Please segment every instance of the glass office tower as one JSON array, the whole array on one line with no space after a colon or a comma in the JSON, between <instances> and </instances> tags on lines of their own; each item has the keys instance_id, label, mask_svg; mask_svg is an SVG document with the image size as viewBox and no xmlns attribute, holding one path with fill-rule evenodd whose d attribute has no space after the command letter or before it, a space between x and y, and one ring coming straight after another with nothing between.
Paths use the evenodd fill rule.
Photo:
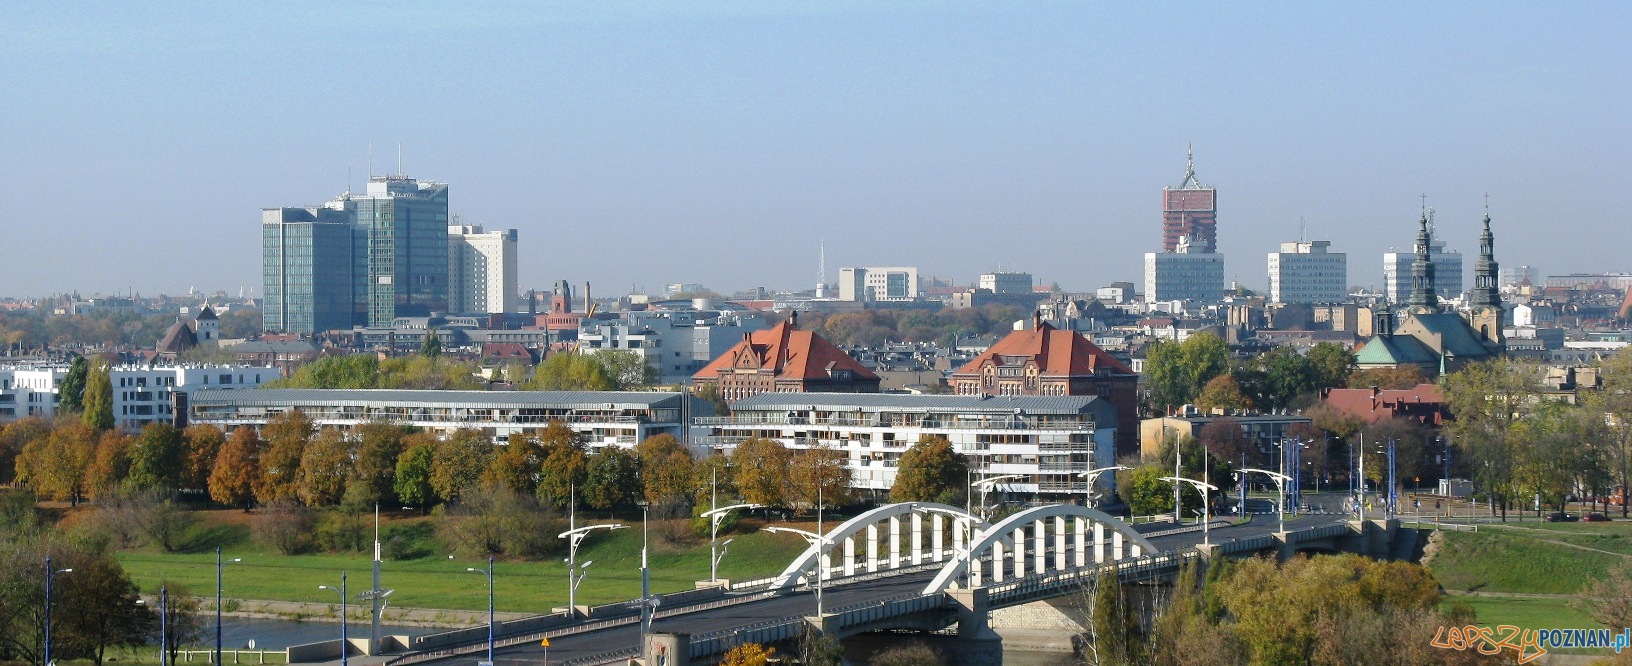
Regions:
<instances>
[{"instance_id":1,"label":"glass office tower","mask_svg":"<svg viewBox=\"0 0 1632 666\"><path fill-rule=\"evenodd\" d=\"M380 327L390 326L396 316L427 316L432 312L446 312L448 301L448 185L398 176L375 176L370 178L366 194L348 199L354 213L352 285L354 309L360 317L359 324Z\"/></svg>"},{"instance_id":2,"label":"glass office tower","mask_svg":"<svg viewBox=\"0 0 1632 666\"><path fill-rule=\"evenodd\" d=\"M270 332L301 333L308 334L352 327L352 216L346 209L323 208L271 208L262 210L263 240L263 330Z\"/></svg>"}]
</instances>

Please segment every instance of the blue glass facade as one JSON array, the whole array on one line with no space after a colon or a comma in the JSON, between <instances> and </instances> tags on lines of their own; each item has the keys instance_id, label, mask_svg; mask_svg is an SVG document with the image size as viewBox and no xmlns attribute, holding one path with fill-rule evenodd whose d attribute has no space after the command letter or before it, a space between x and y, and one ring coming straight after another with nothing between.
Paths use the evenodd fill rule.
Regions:
<instances>
[{"instance_id":1,"label":"blue glass facade","mask_svg":"<svg viewBox=\"0 0 1632 666\"><path fill-rule=\"evenodd\" d=\"M350 329L352 324L352 247L351 216L347 211L324 208L280 208L263 210L263 331L312 334L333 329Z\"/></svg>"}]
</instances>

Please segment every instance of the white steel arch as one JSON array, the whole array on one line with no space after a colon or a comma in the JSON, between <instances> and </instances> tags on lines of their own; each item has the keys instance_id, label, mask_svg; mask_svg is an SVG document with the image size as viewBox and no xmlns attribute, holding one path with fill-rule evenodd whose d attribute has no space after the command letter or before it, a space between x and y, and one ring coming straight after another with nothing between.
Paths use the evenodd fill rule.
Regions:
<instances>
[{"instance_id":1,"label":"white steel arch","mask_svg":"<svg viewBox=\"0 0 1632 666\"><path fill-rule=\"evenodd\" d=\"M826 580L855 575L859 569L866 573L952 560L965 549L966 542L978 536L986 523L961 508L939 503L910 502L883 505L851 518L828 532L824 543L813 543L772 582L770 589L776 591L791 589L808 572L815 569L817 557L829 573ZM951 536L949 545L945 533L949 531ZM925 544L926 531L930 541ZM903 519L909 524L903 529ZM858 549L858 537L863 538Z\"/></svg>"},{"instance_id":2,"label":"white steel arch","mask_svg":"<svg viewBox=\"0 0 1632 666\"><path fill-rule=\"evenodd\" d=\"M947 563L925 589L926 595L965 585L976 588L988 580L1001 583L1006 574L1016 578L1053 571L1061 571L1153 553L1159 550L1129 525L1110 515L1094 509L1072 505L1050 505L1029 509L1012 515L982 531L967 550L960 549L955 558ZM1030 531L1030 567L1027 561L1028 527ZM992 556L989 565L981 560L988 552ZM1108 559L1106 550L1107 544L1111 547Z\"/></svg>"}]
</instances>

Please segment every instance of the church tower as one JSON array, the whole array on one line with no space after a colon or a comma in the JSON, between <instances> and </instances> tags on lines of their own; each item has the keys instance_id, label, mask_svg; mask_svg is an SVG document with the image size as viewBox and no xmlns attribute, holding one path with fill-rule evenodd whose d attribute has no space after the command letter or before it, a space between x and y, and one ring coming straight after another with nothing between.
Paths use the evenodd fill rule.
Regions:
<instances>
[{"instance_id":1,"label":"church tower","mask_svg":"<svg viewBox=\"0 0 1632 666\"><path fill-rule=\"evenodd\" d=\"M1493 255L1493 236L1490 226L1491 221L1487 211L1483 221L1483 229L1480 236L1480 252L1475 271L1474 287L1471 294L1468 318L1471 326L1487 344L1500 348L1506 346L1502 328L1504 308L1497 286L1499 266Z\"/></svg>"},{"instance_id":2,"label":"church tower","mask_svg":"<svg viewBox=\"0 0 1632 666\"><path fill-rule=\"evenodd\" d=\"M1434 265L1430 256L1432 239L1432 233L1427 213L1425 211L1420 221L1420 227L1415 246L1415 259L1411 265L1412 287L1408 303L1408 312L1412 314L1431 314L1439 312L1439 304L1434 285L1435 279Z\"/></svg>"}]
</instances>

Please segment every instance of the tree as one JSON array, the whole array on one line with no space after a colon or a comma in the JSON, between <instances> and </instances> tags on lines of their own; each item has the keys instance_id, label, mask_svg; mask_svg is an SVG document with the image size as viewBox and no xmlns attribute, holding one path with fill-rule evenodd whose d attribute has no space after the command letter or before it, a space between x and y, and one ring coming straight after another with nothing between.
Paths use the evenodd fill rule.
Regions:
<instances>
[{"instance_id":1,"label":"tree","mask_svg":"<svg viewBox=\"0 0 1632 666\"><path fill-rule=\"evenodd\" d=\"M1291 347L1280 346L1250 360L1241 370L1238 380L1258 407L1272 411L1286 408L1302 397L1316 393L1318 388L1315 368L1308 358L1304 357ZM1245 377L1253 377L1256 381L1240 381Z\"/></svg>"},{"instance_id":2,"label":"tree","mask_svg":"<svg viewBox=\"0 0 1632 666\"><path fill-rule=\"evenodd\" d=\"M397 497L403 502L423 509L436 501L437 496L431 481L436 453L436 442L432 440L421 440L414 443L397 459L393 489Z\"/></svg>"},{"instance_id":3,"label":"tree","mask_svg":"<svg viewBox=\"0 0 1632 666\"><path fill-rule=\"evenodd\" d=\"M90 368L90 360L84 356L76 356L73 361L60 386L58 410L69 413L77 413L83 410L86 385Z\"/></svg>"},{"instance_id":4,"label":"tree","mask_svg":"<svg viewBox=\"0 0 1632 666\"><path fill-rule=\"evenodd\" d=\"M1212 334L1203 333L1191 336L1182 342L1157 342L1148 347L1145 366L1146 379L1150 387L1152 405L1163 410L1192 402L1208 381L1228 371L1228 349L1223 340Z\"/></svg>"},{"instance_id":5,"label":"tree","mask_svg":"<svg viewBox=\"0 0 1632 666\"><path fill-rule=\"evenodd\" d=\"M210 424L194 424L182 430L183 452L183 471L179 485L185 489L207 490L208 482L216 458L225 438L225 433L219 428Z\"/></svg>"},{"instance_id":6,"label":"tree","mask_svg":"<svg viewBox=\"0 0 1632 666\"><path fill-rule=\"evenodd\" d=\"M1453 417L1445 428L1474 473L1474 481L1483 492L1488 493L1499 507L1504 520L1513 498L1517 496L1516 475L1521 454L1518 441L1510 436L1515 423L1526 414L1539 395L1538 371L1530 364L1512 360L1498 359L1480 363L1471 363L1444 378L1443 389L1447 405Z\"/></svg>"},{"instance_id":7,"label":"tree","mask_svg":"<svg viewBox=\"0 0 1632 666\"><path fill-rule=\"evenodd\" d=\"M20 453L17 462L18 480L32 487L38 494L59 501L65 500L76 506L86 491L86 474L97 448L98 432L90 426L80 423L68 422L54 429L48 437L31 441Z\"/></svg>"},{"instance_id":8,"label":"tree","mask_svg":"<svg viewBox=\"0 0 1632 666\"><path fill-rule=\"evenodd\" d=\"M406 440L410 449L427 444L435 447L429 477L429 483L436 496L447 502L454 502L460 499L464 493L477 484L493 453L493 443L485 433L462 428L438 443L432 435L421 433L410 435Z\"/></svg>"},{"instance_id":9,"label":"tree","mask_svg":"<svg viewBox=\"0 0 1632 666\"><path fill-rule=\"evenodd\" d=\"M1214 459L1220 459L1233 465L1242 464L1246 455L1254 453L1255 449L1239 421L1229 417L1219 417L1204 425L1198 434L1198 441ZM1222 478L1213 475L1212 480L1215 485L1223 486L1228 477Z\"/></svg>"},{"instance_id":10,"label":"tree","mask_svg":"<svg viewBox=\"0 0 1632 666\"><path fill-rule=\"evenodd\" d=\"M109 430L102 432L95 450L95 455L86 472L85 489L94 497L105 497L117 493L123 481L127 478L131 465L131 438L123 432Z\"/></svg>"},{"instance_id":11,"label":"tree","mask_svg":"<svg viewBox=\"0 0 1632 666\"><path fill-rule=\"evenodd\" d=\"M741 498L734 481L734 470L730 457L716 453L696 462L692 473L697 482L693 495L694 505L698 507L709 507L717 494L720 507L735 503L735 498Z\"/></svg>"},{"instance_id":12,"label":"tree","mask_svg":"<svg viewBox=\"0 0 1632 666\"><path fill-rule=\"evenodd\" d=\"M1357 358L1355 354L1344 347L1335 343L1321 342L1312 346L1308 352L1307 357L1313 373L1314 386L1317 391L1346 386L1349 378L1356 369Z\"/></svg>"},{"instance_id":13,"label":"tree","mask_svg":"<svg viewBox=\"0 0 1632 666\"><path fill-rule=\"evenodd\" d=\"M668 515L684 507L696 487L695 464L690 452L672 435L665 433L646 438L634 450L639 462L640 483L644 500L653 506L662 508L660 515Z\"/></svg>"},{"instance_id":14,"label":"tree","mask_svg":"<svg viewBox=\"0 0 1632 666\"><path fill-rule=\"evenodd\" d=\"M1253 406L1253 401L1243 393L1239 384L1233 376L1225 374L1209 380L1195 400L1196 407L1208 412L1221 411L1225 413L1239 413L1251 410Z\"/></svg>"},{"instance_id":15,"label":"tree","mask_svg":"<svg viewBox=\"0 0 1632 666\"><path fill-rule=\"evenodd\" d=\"M185 470L182 433L169 423L155 423L146 424L131 446L129 475L125 480L126 486L137 491L157 488L171 490L178 489Z\"/></svg>"},{"instance_id":16,"label":"tree","mask_svg":"<svg viewBox=\"0 0 1632 666\"><path fill-rule=\"evenodd\" d=\"M194 514L178 506L171 497L171 491L161 487L154 487L137 491L125 491L120 501L121 511L126 521L147 543L161 547L165 552L177 552L184 545L183 540L194 521Z\"/></svg>"},{"instance_id":17,"label":"tree","mask_svg":"<svg viewBox=\"0 0 1632 666\"><path fill-rule=\"evenodd\" d=\"M732 478L744 502L771 507L787 506L790 495L789 487L791 454L778 440L750 437L737 445L731 456Z\"/></svg>"},{"instance_id":18,"label":"tree","mask_svg":"<svg viewBox=\"0 0 1632 666\"><path fill-rule=\"evenodd\" d=\"M342 498L352 471L352 445L341 431L331 428L321 429L303 451L295 475L295 496L308 506L328 506L338 503Z\"/></svg>"},{"instance_id":19,"label":"tree","mask_svg":"<svg viewBox=\"0 0 1632 666\"><path fill-rule=\"evenodd\" d=\"M143 645L157 619L151 610L135 603L139 598L139 590L116 560L109 555L101 554L70 558L73 575L59 579L64 583L56 601L57 644L62 647L61 656L89 658L97 666L103 665L108 647Z\"/></svg>"},{"instance_id":20,"label":"tree","mask_svg":"<svg viewBox=\"0 0 1632 666\"><path fill-rule=\"evenodd\" d=\"M1091 629L1093 633L1093 644L1098 664L1105 666L1142 663L1139 657L1141 645L1138 618L1131 604L1127 602L1121 588L1115 563L1102 570L1095 579L1093 592Z\"/></svg>"},{"instance_id":21,"label":"tree","mask_svg":"<svg viewBox=\"0 0 1632 666\"><path fill-rule=\"evenodd\" d=\"M890 502L936 502L953 505L962 505L967 494L969 465L967 459L963 454L956 452L948 439L939 435L923 435L919 441L904 452L898 462L896 479L890 493Z\"/></svg>"},{"instance_id":22,"label":"tree","mask_svg":"<svg viewBox=\"0 0 1632 666\"><path fill-rule=\"evenodd\" d=\"M160 647L169 653L169 663L174 664L178 654L184 646L199 644L205 638L206 624L200 612L200 601L185 585L166 580L161 582L161 586L167 593L168 599L164 609L164 635L165 644Z\"/></svg>"},{"instance_id":23,"label":"tree","mask_svg":"<svg viewBox=\"0 0 1632 666\"><path fill-rule=\"evenodd\" d=\"M645 388L657 384L659 377L659 373L644 356L632 350L622 349L602 349L595 352L590 358L601 364L619 390L627 390Z\"/></svg>"},{"instance_id":24,"label":"tree","mask_svg":"<svg viewBox=\"0 0 1632 666\"><path fill-rule=\"evenodd\" d=\"M399 458L404 450L406 433L403 427L387 422L369 422L357 428L354 432L356 443L350 477L347 481L347 490L359 501L367 505L380 504L389 505L397 499L394 488L394 479Z\"/></svg>"},{"instance_id":25,"label":"tree","mask_svg":"<svg viewBox=\"0 0 1632 666\"><path fill-rule=\"evenodd\" d=\"M246 426L240 426L233 431L220 448L208 482L208 487L211 499L226 506L241 506L247 514L259 476L259 454L263 443L253 429Z\"/></svg>"},{"instance_id":26,"label":"tree","mask_svg":"<svg viewBox=\"0 0 1632 666\"><path fill-rule=\"evenodd\" d=\"M733 648L724 655L721 662L721 666L766 666L775 655L775 650L756 643L746 643Z\"/></svg>"},{"instance_id":27,"label":"tree","mask_svg":"<svg viewBox=\"0 0 1632 666\"><path fill-rule=\"evenodd\" d=\"M546 453L543 446L536 437L530 434L513 434L506 445L497 447L481 477L483 483L502 487L516 494L532 495L536 493L542 466Z\"/></svg>"},{"instance_id":28,"label":"tree","mask_svg":"<svg viewBox=\"0 0 1632 666\"><path fill-rule=\"evenodd\" d=\"M587 470L587 455L584 437L559 421L551 421L539 437L545 453L537 489L537 496L546 506L557 509L566 509L572 496L572 488L584 482Z\"/></svg>"},{"instance_id":29,"label":"tree","mask_svg":"<svg viewBox=\"0 0 1632 666\"><path fill-rule=\"evenodd\" d=\"M82 417L84 423L99 430L107 430L113 428L115 424L112 412L113 400L111 380L108 365L104 362L99 360L91 365L87 375L83 401L84 410Z\"/></svg>"},{"instance_id":30,"label":"tree","mask_svg":"<svg viewBox=\"0 0 1632 666\"><path fill-rule=\"evenodd\" d=\"M546 391L554 390L599 391L617 390L617 383L602 364L591 356L559 352L549 356L535 368L532 378L522 385L523 390Z\"/></svg>"},{"instance_id":31,"label":"tree","mask_svg":"<svg viewBox=\"0 0 1632 666\"><path fill-rule=\"evenodd\" d=\"M1587 395L1586 405L1592 410L1603 415L1608 435L1605 440L1608 467L1620 489L1622 517L1627 517L1632 507L1632 458L1632 354L1617 354L1603 364L1601 368L1602 389Z\"/></svg>"},{"instance_id":32,"label":"tree","mask_svg":"<svg viewBox=\"0 0 1632 666\"><path fill-rule=\"evenodd\" d=\"M1418 365L1405 365L1399 367L1358 369L1351 374L1347 381L1347 387L1363 389L1376 388L1387 390L1408 390L1418 385L1429 382Z\"/></svg>"},{"instance_id":33,"label":"tree","mask_svg":"<svg viewBox=\"0 0 1632 666\"><path fill-rule=\"evenodd\" d=\"M847 455L844 450L818 442L815 446L793 451L790 462L788 485L792 495L801 504L812 509L842 505L848 501L854 471L847 465Z\"/></svg>"},{"instance_id":34,"label":"tree","mask_svg":"<svg viewBox=\"0 0 1632 666\"><path fill-rule=\"evenodd\" d=\"M639 466L634 456L618 447L607 447L587 459L585 479L579 495L586 504L595 509L606 510L627 506L635 497L635 490L639 488Z\"/></svg>"},{"instance_id":35,"label":"tree","mask_svg":"<svg viewBox=\"0 0 1632 666\"><path fill-rule=\"evenodd\" d=\"M311 545L316 518L312 509L293 500L287 499L271 502L262 507L262 515L255 524L255 535L258 541L277 550L284 555L295 555L306 551Z\"/></svg>"},{"instance_id":36,"label":"tree","mask_svg":"<svg viewBox=\"0 0 1632 666\"><path fill-rule=\"evenodd\" d=\"M440 339L435 330L431 328L427 333L423 341L419 352L420 356L430 359L436 359L442 354L442 347Z\"/></svg>"},{"instance_id":37,"label":"tree","mask_svg":"<svg viewBox=\"0 0 1632 666\"><path fill-rule=\"evenodd\" d=\"M30 443L48 438L53 428L49 422L37 416L23 418L0 427L0 484L8 484L15 480L18 474L18 458L22 452Z\"/></svg>"},{"instance_id":38,"label":"tree","mask_svg":"<svg viewBox=\"0 0 1632 666\"><path fill-rule=\"evenodd\" d=\"M296 498L299 465L307 445L316 431L310 419L297 409L273 416L263 428L265 444L259 458L259 474L255 492L256 500L264 504L278 500Z\"/></svg>"},{"instance_id":39,"label":"tree","mask_svg":"<svg viewBox=\"0 0 1632 666\"><path fill-rule=\"evenodd\" d=\"M1140 516L1171 514L1173 510L1174 487L1172 483L1161 479L1172 475L1172 468L1153 464L1138 467L1126 474L1118 475L1119 493L1127 502L1133 515ZM1181 493L1185 510L1201 509L1201 495L1191 486L1185 483Z\"/></svg>"}]
</instances>

